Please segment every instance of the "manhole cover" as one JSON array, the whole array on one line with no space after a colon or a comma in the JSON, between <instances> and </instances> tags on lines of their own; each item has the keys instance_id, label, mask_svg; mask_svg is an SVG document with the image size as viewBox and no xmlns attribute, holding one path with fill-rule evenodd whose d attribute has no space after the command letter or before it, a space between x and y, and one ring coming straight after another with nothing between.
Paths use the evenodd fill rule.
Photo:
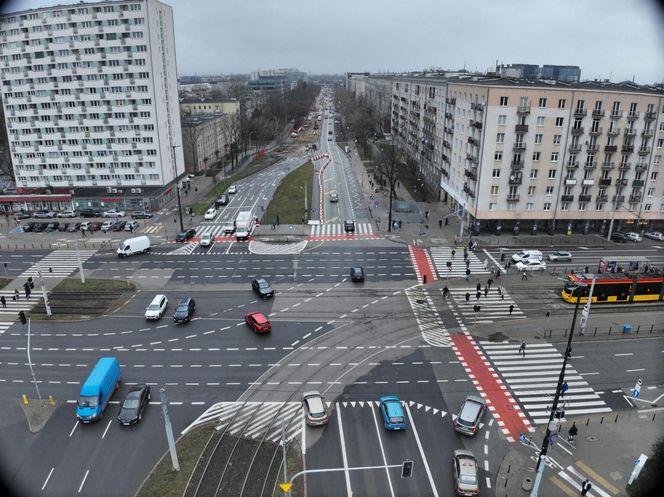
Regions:
<instances>
[{"instance_id":1,"label":"manhole cover","mask_svg":"<svg viewBox=\"0 0 664 497\"><path fill-rule=\"evenodd\" d=\"M592 442L597 441L598 441L598 437L594 436L590 436L586 437L587 440Z\"/></svg>"}]
</instances>

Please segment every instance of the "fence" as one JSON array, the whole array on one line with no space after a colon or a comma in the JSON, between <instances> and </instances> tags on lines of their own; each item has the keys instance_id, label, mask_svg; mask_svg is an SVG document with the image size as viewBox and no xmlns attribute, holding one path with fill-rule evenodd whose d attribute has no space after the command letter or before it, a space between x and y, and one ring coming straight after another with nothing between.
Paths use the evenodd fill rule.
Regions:
<instances>
[{"instance_id":1,"label":"fence","mask_svg":"<svg viewBox=\"0 0 664 497\"><path fill-rule=\"evenodd\" d=\"M478 237L474 237L479 243L479 247L483 248L496 247L555 247L575 244L589 246L603 246L614 243L608 241L604 238L597 236L588 235L582 236L548 235L539 236L533 235L522 235L505 237L504 235L500 236L492 237L483 234Z\"/></svg>"},{"instance_id":2,"label":"fence","mask_svg":"<svg viewBox=\"0 0 664 497\"><path fill-rule=\"evenodd\" d=\"M73 241L61 242L10 242L4 241L0 243L0 250L15 250L19 249L28 250L49 249L47 250L64 249L75 249L77 244ZM86 240L80 239L78 242L78 249L105 249L116 248L120 241L98 240Z\"/></svg>"},{"instance_id":3,"label":"fence","mask_svg":"<svg viewBox=\"0 0 664 497\"><path fill-rule=\"evenodd\" d=\"M614 337L651 336L658 335L664 333L664 322L659 323L637 324L633 325L628 323L620 324L614 324L607 327L590 327L586 329L583 335L580 334L580 329L577 327L575 331L575 335L574 339L585 337L610 336ZM569 332L569 328L563 328L559 329L549 329L544 331L543 337L550 339L567 339ZM625 331L625 325L630 326L630 331Z\"/></svg>"}]
</instances>

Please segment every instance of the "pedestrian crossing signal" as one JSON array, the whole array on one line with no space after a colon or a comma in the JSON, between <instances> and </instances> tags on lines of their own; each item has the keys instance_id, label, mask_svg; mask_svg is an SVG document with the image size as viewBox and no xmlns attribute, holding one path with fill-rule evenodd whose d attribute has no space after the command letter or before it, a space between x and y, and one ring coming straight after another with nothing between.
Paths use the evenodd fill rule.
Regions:
<instances>
[{"instance_id":1,"label":"pedestrian crossing signal","mask_svg":"<svg viewBox=\"0 0 664 497\"><path fill-rule=\"evenodd\" d=\"M402 469L401 478L408 478L412 477L413 465L413 461L404 461L402 464Z\"/></svg>"}]
</instances>

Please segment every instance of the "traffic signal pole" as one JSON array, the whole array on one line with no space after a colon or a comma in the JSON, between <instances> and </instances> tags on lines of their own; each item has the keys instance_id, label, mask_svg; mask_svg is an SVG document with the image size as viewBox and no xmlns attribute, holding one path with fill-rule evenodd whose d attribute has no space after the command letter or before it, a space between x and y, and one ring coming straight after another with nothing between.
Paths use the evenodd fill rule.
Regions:
<instances>
[{"instance_id":1,"label":"traffic signal pole","mask_svg":"<svg viewBox=\"0 0 664 497\"><path fill-rule=\"evenodd\" d=\"M28 319L27 324L28 324L27 343L27 351L28 363L31 373L32 379L36 389L38 398L39 398L40 404L43 407L44 404L40 392L34 371L30 353L31 321L32 320Z\"/></svg>"},{"instance_id":2,"label":"traffic signal pole","mask_svg":"<svg viewBox=\"0 0 664 497\"><path fill-rule=\"evenodd\" d=\"M41 270L41 266L38 262L38 272L40 279L40 284L46 312L47 315L50 316L52 315L51 309L48 300L47 292L45 286Z\"/></svg>"}]
</instances>

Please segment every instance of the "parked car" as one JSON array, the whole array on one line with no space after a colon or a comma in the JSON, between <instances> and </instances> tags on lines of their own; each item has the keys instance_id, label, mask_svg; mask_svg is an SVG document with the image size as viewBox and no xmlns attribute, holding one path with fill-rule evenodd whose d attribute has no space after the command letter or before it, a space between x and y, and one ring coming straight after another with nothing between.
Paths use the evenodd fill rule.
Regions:
<instances>
[{"instance_id":1,"label":"parked car","mask_svg":"<svg viewBox=\"0 0 664 497\"><path fill-rule=\"evenodd\" d=\"M33 213L32 217L36 219L43 218L51 218L55 217L56 213L52 211L46 210L41 210Z\"/></svg>"},{"instance_id":2,"label":"parked car","mask_svg":"<svg viewBox=\"0 0 664 497\"><path fill-rule=\"evenodd\" d=\"M66 232L68 228L69 224L74 224L72 223L64 223L64 222L59 224L58 229L59 232Z\"/></svg>"},{"instance_id":3,"label":"parked car","mask_svg":"<svg viewBox=\"0 0 664 497\"><path fill-rule=\"evenodd\" d=\"M543 256L542 252L538 250L523 250L520 252L512 255L511 259L513 263L517 263L521 261L526 259L541 260Z\"/></svg>"},{"instance_id":4,"label":"parked car","mask_svg":"<svg viewBox=\"0 0 664 497\"><path fill-rule=\"evenodd\" d=\"M138 384L132 387L126 395L121 407L118 417L118 419L121 425L126 426L132 425L138 423L142 418L143 413L151 398L150 385Z\"/></svg>"},{"instance_id":5,"label":"parked car","mask_svg":"<svg viewBox=\"0 0 664 497\"><path fill-rule=\"evenodd\" d=\"M149 305L146 309L145 315L145 319L149 320L153 320L160 319L166 310L168 305L168 301L165 295L157 294L153 299Z\"/></svg>"},{"instance_id":6,"label":"parked car","mask_svg":"<svg viewBox=\"0 0 664 497\"><path fill-rule=\"evenodd\" d=\"M325 402L321 394L317 391L310 391L302 393L302 402L306 424L309 426L321 426L327 424L329 417L325 403Z\"/></svg>"},{"instance_id":7,"label":"parked car","mask_svg":"<svg viewBox=\"0 0 664 497\"><path fill-rule=\"evenodd\" d=\"M477 432L483 415L486 408L486 403L483 398L476 395L468 395L462 404L458 415L453 423L456 431L460 433L473 436Z\"/></svg>"},{"instance_id":8,"label":"parked car","mask_svg":"<svg viewBox=\"0 0 664 497\"><path fill-rule=\"evenodd\" d=\"M226 222L222 227L222 232L226 235L232 235L235 231L235 226L233 222Z\"/></svg>"},{"instance_id":9,"label":"parked car","mask_svg":"<svg viewBox=\"0 0 664 497\"><path fill-rule=\"evenodd\" d=\"M365 275L364 268L360 266L353 266L355 267L351 267L350 271L351 281L356 282L363 282L365 279Z\"/></svg>"},{"instance_id":10,"label":"parked car","mask_svg":"<svg viewBox=\"0 0 664 497\"><path fill-rule=\"evenodd\" d=\"M270 298L274 296L274 291L269 281L263 278L257 278L252 281L252 290L262 298Z\"/></svg>"},{"instance_id":11,"label":"parked car","mask_svg":"<svg viewBox=\"0 0 664 497\"><path fill-rule=\"evenodd\" d=\"M516 264L516 268L520 271L544 271L546 268L546 263L543 261L535 259L524 259Z\"/></svg>"},{"instance_id":12,"label":"parked car","mask_svg":"<svg viewBox=\"0 0 664 497\"><path fill-rule=\"evenodd\" d=\"M210 208L205 212L204 217L205 220L213 220L216 216L217 212L215 208Z\"/></svg>"},{"instance_id":13,"label":"parked car","mask_svg":"<svg viewBox=\"0 0 664 497\"><path fill-rule=\"evenodd\" d=\"M86 218L101 217L101 211L97 209L87 208L83 209L79 209L79 216L83 218Z\"/></svg>"},{"instance_id":14,"label":"parked car","mask_svg":"<svg viewBox=\"0 0 664 497\"><path fill-rule=\"evenodd\" d=\"M195 303L193 298L188 297L180 300L177 307L173 317L175 323L177 323L190 321L195 311Z\"/></svg>"},{"instance_id":15,"label":"parked car","mask_svg":"<svg viewBox=\"0 0 664 497\"><path fill-rule=\"evenodd\" d=\"M32 217L32 212L28 211L20 211L14 214L15 218L20 220L27 219Z\"/></svg>"},{"instance_id":16,"label":"parked car","mask_svg":"<svg viewBox=\"0 0 664 497\"><path fill-rule=\"evenodd\" d=\"M89 231L91 231L92 232L101 230L102 224L104 223L97 221L90 223L89 227Z\"/></svg>"},{"instance_id":17,"label":"parked car","mask_svg":"<svg viewBox=\"0 0 664 497\"><path fill-rule=\"evenodd\" d=\"M611 240L620 243L625 243L629 240L626 234L622 232L616 231L611 236Z\"/></svg>"},{"instance_id":18,"label":"parked car","mask_svg":"<svg viewBox=\"0 0 664 497\"><path fill-rule=\"evenodd\" d=\"M229 203L230 199L228 195L226 194L221 194L215 201L215 206L216 208L227 205Z\"/></svg>"},{"instance_id":19,"label":"parked car","mask_svg":"<svg viewBox=\"0 0 664 497\"><path fill-rule=\"evenodd\" d=\"M49 223L41 222L40 223L36 223L32 231L35 232L41 232L45 231Z\"/></svg>"},{"instance_id":20,"label":"parked car","mask_svg":"<svg viewBox=\"0 0 664 497\"><path fill-rule=\"evenodd\" d=\"M259 312L248 312L250 313L245 313L244 317L245 323L249 325L255 332L259 334L266 333L270 332L272 328L270 322L267 317L263 313Z\"/></svg>"},{"instance_id":21,"label":"parked car","mask_svg":"<svg viewBox=\"0 0 664 497\"><path fill-rule=\"evenodd\" d=\"M458 495L467 496L471 496L479 494L479 489L477 465L476 459L471 451L458 449L454 451L453 460L453 471L455 490Z\"/></svg>"},{"instance_id":22,"label":"parked car","mask_svg":"<svg viewBox=\"0 0 664 497\"><path fill-rule=\"evenodd\" d=\"M548 261L563 262L568 262L572 261L572 255L570 252L566 251L556 251L548 255Z\"/></svg>"},{"instance_id":23,"label":"parked car","mask_svg":"<svg viewBox=\"0 0 664 497\"><path fill-rule=\"evenodd\" d=\"M339 201L339 197L337 192L331 192L329 196L329 199L331 203L336 203Z\"/></svg>"},{"instance_id":24,"label":"parked car","mask_svg":"<svg viewBox=\"0 0 664 497\"><path fill-rule=\"evenodd\" d=\"M139 227L139 223L136 221L127 221L124 227L124 230L128 232L133 232L137 231Z\"/></svg>"},{"instance_id":25,"label":"parked car","mask_svg":"<svg viewBox=\"0 0 664 497\"><path fill-rule=\"evenodd\" d=\"M355 231L355 222L352 220L345 220L344 223L344 229L346 233L354 233Z\"/></svg>"},{"instance_id":26,"label":"parked car","mask_svg":"<svg viewBox=\"0 0 664 497\"><path fill-rule=\"evenodd\" d=\"M116 232L123 231L127 223L126 221L121 220L117 220L112 226L112 231Z\"/></svg>"},{"instance_id":27,"label":"parked car","mask_svg":"<svg viewBox=\"0 0 664 497\"><path fill-rule=\"evenodd\" d=\"M31 232L37 223L35 222L31 222L29 223L25 223L27 224L23 225L23 231L26 232Z\"/></svg>"},{"instance_id":28,"label":"parked car","mask_svg":"<svg viewBox=\"0 0 664 497\"><path fill-rule=\"evenodd\" d=\"M52 223L48 223L46 228L46 232L50 232L57 231L58 228L60 223L58 222L50 222Z\"/></svg>"},{"instance_id":29,"label":"parked car","mask_svg":"<svg viewBox=\"0 0 664 497\"><path fill-rule=\"evenodd\" d=\"M659 241L664 241L664 233L660 232L653 231L645 232L645 236L648 238Z\"/></svg>"},{"instance_id":30,"label":"parked car","mask_svg":"<svg viewBox=\"0 0 664 497\"><path fill-rule=\"evenodd\" d=\"M144 211L133 211L131 215L132 220L133 219L146 219L154 217L152 216L154 215L150 212Z\"/></svg>"},{"instance_id":31,"label":"parked car","mask_svg":"<svg viewBox=\"0 0 664 497\"><path fill-rule=\"evenodd\" d=\"M201 236L200 245L202 247L209 247L213 245L214 240L213 236L209 233L206 233Z\"/></svg>"},{"instance_id":32,"label":"parked car","mask_svg":"<svg viewBox=\"0 0 664 497\"><path fill-rule=\"evenodd\" d=\"M176 242L185 242L190 239L194 237L196 233L196 229L190 229L184 231L180 233L176 236Z\"/></svg>"},{"instance_id":33,"label":"parked car","mask_svg":"<svg viewBox=\"0 0 664 497\"><path fill-rule=\"evenodd\" d=\"M116 221L108 220L110 221L105 221L101 226L101 231L105 233L112 230L114 225Z\"/></svg>"},{"instance_id":34,"label":"parked car","mask_svg":"<svg viewBox=\"0 0 664 497\"><path fill-rule=\"evenodd\" d=\"M57 213L57 217L60 218L72 218L76 217L76 213L72 210L68 209L69 210L64 210Z\"/></svg>"},{"instance_id":35,"label":"parked car","mask_svg":"<svg viewBox=\"0 0 664 497\"><path fill-rule=\"evenodd\" d=\"M103 217L112 218L118 218L125 217L125 212L120 210L113 209L106 211L103 213Z\"/></svg>"},{"instance_id":36,"label":"parked car","mask_svg":"<svg viewBox=\"0 0 664 497\"><path fill-rule=\"evenodd\" d=\"M403 430L407 428L407 424L404 409L398 396L385 396L380 398L379 408L385 429L390 430Z\"/></svg>"},{"instance_id":37,"label":"parked car","mask_svg":"<svg viewBox=\"0 0 664 497\"><path fill-rule=\"evenodd\" d=\"M67 232L75 232L79 231L82 223L77 222L75 223L69 223L68 227L67 228Z\"/></svg>"},{"instance_id":38,"label":"parked car","mask_svg":"<svg viewBox=\"0 0 664 497\"><path fill-rule=\"evenodd\" d=\"M232 185L228 188L227 193L230 194L235 194L237 193L237 189L236 185Z\"/></svg>"},{"instance_id":39,"label":"parked car","mask_svg":"<svg viewBox=\"0 0 664 497\"><path fill-rule=\"evenodd\" d=\"M641 242L642 240L642 238L638 233L634 232L630 232L626 233L626 235L627 239L633 242Z\"/></svg>"}]
</instances>

